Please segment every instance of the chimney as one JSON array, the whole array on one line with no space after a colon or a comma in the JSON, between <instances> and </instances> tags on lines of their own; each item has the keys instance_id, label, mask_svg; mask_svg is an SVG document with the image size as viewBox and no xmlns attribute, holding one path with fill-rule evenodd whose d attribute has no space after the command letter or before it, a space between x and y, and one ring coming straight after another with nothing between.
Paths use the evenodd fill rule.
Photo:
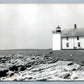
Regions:
<instances>
[{"instance_id":1,"label":"chimney","mask_svg":"<svg viewBox=\"0 0 84 84\"><path fill-rule=\"evenodd\" d=\"M77 24L74 24L74 29L77 29Z\"/></svg>"}]
</instances>

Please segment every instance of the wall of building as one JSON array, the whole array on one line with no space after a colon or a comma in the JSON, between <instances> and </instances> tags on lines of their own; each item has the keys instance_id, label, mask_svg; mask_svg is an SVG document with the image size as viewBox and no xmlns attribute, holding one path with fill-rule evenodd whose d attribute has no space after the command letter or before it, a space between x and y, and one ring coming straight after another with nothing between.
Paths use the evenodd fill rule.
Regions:
<instances>
[{"instance_id":1,"label":"wall of building","mask_svg":"<svg viewBox=\"0 0 84 84\"><path fill-rule=\"evenodd\" d=\"M66 37L63 37L62 40L62 49L84 49L84 37L79 37L79 40L77 40L77 37L69 37L67 41ZM69 43L69 47L65 46L68 44L66 43ZM80 47L79 48L78 43L80 43Z\"/></svg>"},{"instance_id":2,"label":"wall of building","mask_svg":"<svg viewBox=\"0 0 84 84\"><path fill-rule=\"evenodd\" d=\"M59 33L54 33L53 36L53 48L51 49L56 50L61 50L61 34Z\"/></svg>"},{"instance_id":3,"label":"wall of building","mask_svg":"<svg viewBox=\"0 0 84 84\"><path fill-rule=\"evenodd\" d=\"M76 37L74 37L74 40L76 48L83 49L84 49L84 37L79 37L79 39L78 41ZM78 47L78 42L80 42L80 47Z\"/></svg>"},{"instance_id":4,"label":"wall of building","mask_svg":"<svg viewBox=\"0 0 84 84\"><path fill-rule=\"evenodd\" d=\"M67 41L66 37L65 37L63 38L62 39L62 49L73 49L74 41L73 42L73 37L69 37ZM67 47L67 42L69 45L69 47Z\"/></svg>"}]
</instances>

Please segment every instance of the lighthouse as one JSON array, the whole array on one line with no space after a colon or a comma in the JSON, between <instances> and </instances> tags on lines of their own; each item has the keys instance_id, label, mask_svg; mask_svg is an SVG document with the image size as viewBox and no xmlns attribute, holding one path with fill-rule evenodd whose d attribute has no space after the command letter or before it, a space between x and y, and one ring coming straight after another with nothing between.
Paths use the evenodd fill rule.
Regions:
<instances>
[{"instance_id":1,"label":"lighthouse","mask_svg":"<svg viewBox=\"0 0 84 84\"><path fill-rule=\"evenodd\" d=\"M57 26L55 31L52 31L53 35L53 43L52 50L61 50L61 27L59 25Z\"/></svg>"}]
</instances>

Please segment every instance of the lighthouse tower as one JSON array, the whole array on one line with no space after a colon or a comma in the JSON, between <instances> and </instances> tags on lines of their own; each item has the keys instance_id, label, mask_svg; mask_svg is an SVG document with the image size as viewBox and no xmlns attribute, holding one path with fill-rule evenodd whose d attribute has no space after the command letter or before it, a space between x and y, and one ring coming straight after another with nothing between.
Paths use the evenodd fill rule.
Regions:
<instances>
[{"instance_id":1,"label":"lighthouse tower","mask_svg":"<svg viewBox=\"0 0 84 84\"><path fill-rule=\"evenodd\" d=\"M59 27L59 24L57 28L56 26L56 30L52 32L53 34L53 43L52 50L61 50L61 27Z\"/></svg>"}]
</instances>

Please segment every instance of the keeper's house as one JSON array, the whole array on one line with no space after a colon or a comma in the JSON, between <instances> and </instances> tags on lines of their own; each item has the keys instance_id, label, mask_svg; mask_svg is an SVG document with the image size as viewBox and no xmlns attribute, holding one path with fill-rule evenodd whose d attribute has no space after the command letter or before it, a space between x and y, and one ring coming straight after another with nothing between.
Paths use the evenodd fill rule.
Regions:
<instances>
[{"instance_id":1,"label":"keeper's house","mask_svg":"<svg viewBox=\"0 0 84 84\"><path fill-rule=\"evenodd\" d=\"M61 32L61 27L58 26L54 32L53 30L53 48L51 49L55 50L59 50L68 49L66 50L71 49L84 49L84 28L77 28L77 25L75 24L73 29L65 29L62 31Z\"/></svg>"}]
</instances>

